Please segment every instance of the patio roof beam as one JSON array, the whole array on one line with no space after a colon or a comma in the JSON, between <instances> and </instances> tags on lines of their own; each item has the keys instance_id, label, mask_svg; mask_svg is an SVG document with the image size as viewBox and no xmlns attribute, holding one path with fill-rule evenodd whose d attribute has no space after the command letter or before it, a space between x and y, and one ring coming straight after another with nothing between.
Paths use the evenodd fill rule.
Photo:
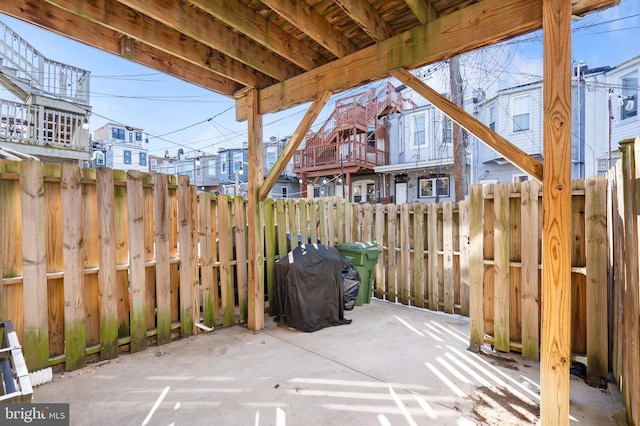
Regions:
<instances>
[{"instance_id":1,"label":"patio roof beam","mask_svg":"<svg viewBox=\"0 0 640 426\"><path fill-rule=\"evenodd\" d=\"M319 94L312 104L293 134L288 143L260 187L258 193L258 200L265 200L271 189L301 143L328 100L331 95L328 91Z\"/></svg>"},{"instance_id":2,"label":"patio roof beam","mask_svg":"<svg viewBox=\"0 0 640 426\"><path fill-rule=\"evenodd\" d=\"M402 68L412 69L433 63L539 29L542 24L542 0L518 0L506 3L502 0L483 0L393 37L281 82L260 90L259 108L261 114L274 113L310 101L318 93L326 90L336 93L387 77L389 69ZM577 15L600 8L616 4L620 0L580 0L574 2L572 12ZM240 121L247 120L246 106L239 101L236 118Z\"/></svg>"}]
</instances>

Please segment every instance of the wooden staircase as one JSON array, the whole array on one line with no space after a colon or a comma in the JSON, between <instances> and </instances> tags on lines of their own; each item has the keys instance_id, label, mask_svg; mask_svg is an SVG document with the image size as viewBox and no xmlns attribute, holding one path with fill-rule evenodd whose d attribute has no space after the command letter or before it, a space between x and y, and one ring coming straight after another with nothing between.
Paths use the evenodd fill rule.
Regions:
<instances>
[{"instance_id":1,"label":"wooden staircase","mask_svg":"<svg viewBox=\"0 0 640 426\"><path fill-rule=\"evenodd\" d=\"M386 123L388 114L401 112L406 101L391 83L387 83L378 91L372 88L336 101L335 109L318 132L307 135L304 148L299 149L294 156L294 172L299 178L303 175L307 177L330 175L343 172L346 167L351 173L372 171L375 166L388 164L388 137Z\"/></svg>"}]
</instances>

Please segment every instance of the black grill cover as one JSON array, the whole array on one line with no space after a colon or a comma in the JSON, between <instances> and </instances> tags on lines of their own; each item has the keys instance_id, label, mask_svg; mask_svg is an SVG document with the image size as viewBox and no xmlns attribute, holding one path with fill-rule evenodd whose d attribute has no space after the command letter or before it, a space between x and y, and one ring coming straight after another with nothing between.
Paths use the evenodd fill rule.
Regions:
<instances>
[{"instance_id":1,"label":"black grill cover","mask_svg":"<svg viewBox=\"0 0 640 426\"><path fill-rule=\"evenodd\" d=\"M348 324L352 321L344 319L342 271L351 264L349 259L342 258L336 248L318 244L308 244L297 247L276 262L276 293L277 321L285 320L290 326L302 331L311 332L329 326Z\"/></svg>"}]
</instances>

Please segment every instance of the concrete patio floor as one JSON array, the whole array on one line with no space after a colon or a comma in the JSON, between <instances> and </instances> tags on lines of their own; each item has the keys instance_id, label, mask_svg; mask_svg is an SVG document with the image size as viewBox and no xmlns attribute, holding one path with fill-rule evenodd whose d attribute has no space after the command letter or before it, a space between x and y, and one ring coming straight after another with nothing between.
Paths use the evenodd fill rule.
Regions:
<instances>
[{"instance_id":1,"label":"concrete patio floor","mask_svg":"<svg viewBox=\"0 0 640 426\"><path fill-rule=\"evenodd\" d=\"M71 425L280 425L418 425L535 424L539 422L539 362L524 359L515 354L493 353L487 346L480 355L467 351L469 323L467 318L431 312L374 300L345 314L352 324L327 328L313 333L298 332L267 318L265 330L255 333L238 326L219 329L131 355L123 354L117 359L93 364L74 372L54 375L53 381L34 388L34 403L66 402L70 404ZM577 377L571 376L571 425L625 424L621 399L614 386L604 390L590 387Z\"/></svg>"}]
</instances>

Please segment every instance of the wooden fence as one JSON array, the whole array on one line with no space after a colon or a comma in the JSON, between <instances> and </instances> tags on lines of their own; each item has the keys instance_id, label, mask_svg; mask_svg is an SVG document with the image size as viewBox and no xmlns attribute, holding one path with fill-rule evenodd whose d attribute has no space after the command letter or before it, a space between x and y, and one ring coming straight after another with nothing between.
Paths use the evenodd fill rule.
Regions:
<instances>
[{"instance_id":1,"label":"wooden fence","mask_svg":"<svg viewBox=\"0 0 640 426\"><path fill-rule=\"evenodd\" d=\"M622 393L627 409L627 418L630 424L640 425L640 317L639 250L639 197L640 186L637 181L640 177L640 137L633 140L626 140L621 143L622 158L616 164L614 169L610 172L612 213L610 219L610 233L609 238L612 243L610 262L611 273L610 310L611 327L610 332L611 368Z\"/></svg>"},{"instance_id":2,"label":"wooden fence","mask_svg":"<svg viewBox=\"0 0 640 426\"><path fill-rule=\"evenodd\" d=\"M185 175L179 178L122 171L81 169L76 166L0 161L0 318L13 320L30 370L63 363L68 370L82 367L93 353L104 359L115 358L120 350L141 351L151 344L164 344L177 335L188 336L204 328L244 323L247 319L247 264L246 199L206 193L198 194ZM262 207L265 241L265 272L267 308L272 315L275 307L268 304L275 292L275 262L299 242L313 241L332 246L345 241L378 241L382 250L375 268L374 294L378 299L471 317L470 344L490 343L500 351L520 350L527 357L538 358L540 319L541 202L539 184L531 182L472 187L468 198L460 203L355 204L339 199L292 199L266 200ZM609 370L607 339L607 181L603 177L574 182L572 208L573 285L572 302L572 348L574 355L586 357L590 378L606 377ZM626 372L631 360L625 349L615 345L613 366ZM623 301L633 300L616 294Z\"/></svg>"}]
</instances>

